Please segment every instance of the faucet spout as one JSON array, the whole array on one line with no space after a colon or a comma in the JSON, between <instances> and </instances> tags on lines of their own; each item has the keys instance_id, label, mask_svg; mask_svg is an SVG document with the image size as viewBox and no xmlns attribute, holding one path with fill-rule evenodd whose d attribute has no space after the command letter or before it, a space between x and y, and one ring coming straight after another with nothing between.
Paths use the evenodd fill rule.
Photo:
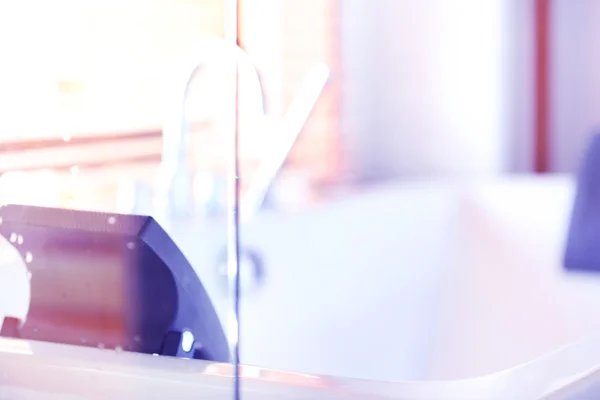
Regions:
<instances>
[{"instance_id":1,"label":"faucet spout","mask_svg":"<svg viewBox=\"0 0 600 400\"><path fill-rule=\"evenodd\" d=\"M192 178L188 161L189 137L189 126L186 111L186 104L192 82L197 71L213 62L222 61L231 61L233 66L237 65L241 73L250 76L249 89L251 89L249 101L257 103L252 105L262 111L264 118L264 101L263 90L258 71L248 54L240 48L223 39L215 38L206 40L201 48L199 53L179 76L184 78L176 86L175 100L173 104L175 108L169 113L163 126L161 160L159 166L154 198L154 206L155 218L166 225L173 216L184 213L189 208L191 199L190 190ZM234 97L232 88L232 101ZM235 135L233 128L231 134Z\"/></svg>"}]
</instances>

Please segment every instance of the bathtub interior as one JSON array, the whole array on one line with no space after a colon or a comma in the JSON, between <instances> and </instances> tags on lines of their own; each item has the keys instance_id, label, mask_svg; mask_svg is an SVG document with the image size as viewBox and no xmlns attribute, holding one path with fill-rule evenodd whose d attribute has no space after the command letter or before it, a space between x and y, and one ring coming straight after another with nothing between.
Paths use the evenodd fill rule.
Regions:
<instances>
[{"instance_id":1,"label":"bathtub interior","mask_svg":"<svg viewBox=\"0 0 600 400\"><path fill-rule=\"evenodd\" d=\"M564 273L561 261L573 196L573 183L570 177L536 178L523 177L481 182L412 182L382 186L309 210L291 214L264 213L243 227L243 243L262 254L266 272L263 284L245 294L243 301L242 362L295 371L380 380L449 379L476 376L509 368L535 358L589 334L595 333L600 325L593 312L600 301L597 278ZM195 240L202 233L192 234L201 224L188 223L172 232L197 269L224 322L228 311L228 299L214 268L219 239L200 247Z\"/></svg>"},{"instance_id":2,"label":"bathtub interior","mask_svg":"<svg viewBox=\"0 0 600 400\"><path fill-rule=\"evenodd\" d=\"M382 186L296 213L263 212L242 228L243 245L260 253L265 269L264 280L243 295L241 351L242 363L278 369L343 377L391 381L451 379L479 376L522 364L600 330L600 319L595 311L600 305L600 279L593 276L564 273L561 260L573 196L573 181L568 177L540 178L523 177L481 182L411 182ZM219 264L226 241L225 221L191 219L171 223L168 230L199 274L225 327L230 306Z\"/></svg>"}]
</instances>

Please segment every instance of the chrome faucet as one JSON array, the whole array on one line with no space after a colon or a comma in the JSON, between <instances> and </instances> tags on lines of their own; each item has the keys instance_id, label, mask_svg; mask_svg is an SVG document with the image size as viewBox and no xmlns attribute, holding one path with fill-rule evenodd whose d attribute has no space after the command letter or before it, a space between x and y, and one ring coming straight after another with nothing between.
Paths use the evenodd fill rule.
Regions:
<instances>
[{"instance_id":1,"label":"chrome faucet","mask_svg":"<svg viewBox=\"0 0 600 400\"><path fill-rule=\"evenodd\" d=\"M189 170L187 153L189 146L189 129L186 112L186 104L190 86L197 71L212 62L221 61L231 61L233 68L236 64L241 72L249 73L251 80L249 84L252 91L249 99L257 104L250 105L256 109L265 110L263 92L257 68L248 55L240 48L223 39L213 38L205 41L200 53L200 59L196 58L190 66L183 73L184 80L176 86L174 109L167 117L163 127L161 160L157 179L153 204L156 218L163 223L167 223L173 215L189 209L189 202L192 197L190 193L192 178ZM232 110L234 90L232 86Z\"/></svg>"},{"instance_id":2,"label":"chrome faucet","mask_svg":"<svg viewBox=\"0 0 600 400\"><path fill-rule=\"evenodd\" d=\"M207 40L200 60L196 59L183 73L184 80L177 86L175 108L167 118L163 127L161 160L153 204L155 217L162 223L167 225L172 216L190 208L192 178L187 159L189 131L186 113L186 103L190 85L197 71L212 61L223 60L230 60L233 68L236 62L241 74L250 76L251 80L248 85L251 90L249 98L252 104L241 104L240 107L247 107L263 113L255 117L265 119L265 110L263 89L257 69L247 53L240 48L223 39L215 38ZM245 221L257 212L263 204L266 193L283 165L301 130L309 116L329 77L329 68L318 62L311 68L281 122L276 129L280 130L271 144L271 148L259 163L258 169L252 178L246 195L241 200L241 215ZM232 85L232 101L235 88Z\"/></svg>"}]
</instances>

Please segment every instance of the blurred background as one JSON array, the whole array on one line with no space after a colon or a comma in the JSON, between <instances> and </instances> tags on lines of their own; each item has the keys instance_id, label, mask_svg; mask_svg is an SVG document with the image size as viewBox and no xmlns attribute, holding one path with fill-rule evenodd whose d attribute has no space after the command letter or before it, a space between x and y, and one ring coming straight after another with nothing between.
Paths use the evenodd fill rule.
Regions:
<instances>
[{"instance_id":1,"label":"blurred background","mask_svg":"<svg viewBox=\"0 0 600 400\"><path fill-rule=\"evenodd\" d=\"M594 312L600 304L595 283L565 286L561 271L562 252L573 196L573 177L588 142L600 122L600 26L600 2L592 0L241 0L240 36L250 64L240 76L241 181L245 193L251 193L253 178L262 170L265 177L257 182L258 193L267 192L265 206L250 208L242 240L256 257L250 257L244 301L243 362L283 369L386 380L456 378L497 371L527 361L600 328ZM211 242L210 257L194 253L205 236L177 225L183 214L220 218L225 206L225 180L231 155L231 121L234 117L229 59L212 50L210 38L225 38L226 4L221 0L26 0L0 3L0 201L127 213L155 214L157 192L172 202L165 217L173 223L170 230L196 269L222 316L226 297L216 255L225 241ZM156 187L160 169L168 157L179 159L174 187L163 193ZM194 65L207 58L191 81L184 105L185 65ZM182 113L186 119L186 140L180 144L167 128L172 123L176 132Z\"/></svg>"},{"instance_id":2,"label":"blurred background","mask_svg":"<svg viewBox=\"0 0 600 400\"><path fill-rule=\"evenodd\" d=\"M307 203L326 197L338 186L356 186L383 180L428 177L468 177L518 173L573 173L585 141L595 127L595 82L594 1L582 1L574 5L555 0L551 8L541 1L425 1L415 5L407 1L317 1L300 4L290 0L244 0L240 27L243 46L259 70L268 116L282 116L312 64L320 61L330 67L330 78L287 159L280 183L304 187ZM1 173L49 169L57 173L107 175L118 169L120 177L146 181L158 164L168 95L182 57L195 53L203 37L224 37L225 3L217 0L85 1L60 0L50 3L32 0L2 6L2 94ZM220 86L205 72L212 84L196 78L191 91L192 169L216 169L215 150L205 150L224 141L219 122L230 109L206 104L206 100L218 95ZM254 129L245 134L248 149L265 138ZM112 207L115 197L107 187L97 207ZM256 152L249 151L244 161L252 168ZM62 189L62 201L69 197Z\"/></svg>"}]
</instances>

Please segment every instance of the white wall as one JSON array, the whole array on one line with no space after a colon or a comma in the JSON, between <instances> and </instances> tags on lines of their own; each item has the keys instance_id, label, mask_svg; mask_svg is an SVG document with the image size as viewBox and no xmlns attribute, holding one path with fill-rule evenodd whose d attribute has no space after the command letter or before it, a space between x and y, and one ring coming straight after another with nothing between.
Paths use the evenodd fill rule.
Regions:
<instances>
[{"instance_id":1,"label":"white wall","mask_svg":"<svg viewBox=\"0 0 600 400\"><path fill-rule=\"evenodd\" d=\"M343 3L342 23L344 80L344 130L355 175L359 179L421 175L466 175L505 172L530 172L533 163L535 18L533 1L424 0L419 2L386 0L371 2L348 0ZM550 117L550 167L553 172L574 172L578 167L581 155L591 134L600 127L600 55L600 3L594 0L555 0L551 8L550 86L551 92Z\"/></svg>"},{"instance_id":2,"label":"white wall","mask_svg":"<svg viewBox=\"0 0 600 400\"><path fill-rule=\"evenodd\" d=\"M508 144L505 150L507 150L507 172L532 172L534 163L534 123L535 101L534 91L535 69L535 40L534 31L535 9L533 0L507 0L506 5L509 16L507 20L508 28L505 33L507 42L506 61L506 99L507 113L505 122L506 129L505 133Z\"/></svg>"},{"instance_id":3,"label":"white wall","mask_svg":"<svg viewBox=\"0 0 600 400\"><path fill-rule=\"evenodd\" d=\"M557 0L552 2L551 91L551 148L551 166L553 171L562 172L571 172L577 168L583 151L592 132L600 127L600 45L600 2L593 0Z\"/></svg>"},{"instance_id":4,"label":"white wall","mask_svg":"<svg viewBox=\"0 0 600 400\"><path fill-rule=\"evenodd\" d=\"M358 179L366 179L412 175L490 175L527 165L525 144L515 145L510 138L514 132L521 134L528 126L528 94L515 96L515 90L522 91L528 80L528 69L521 54L530 50L526 40L519 36L524 32L522 22L527 20L527 9L532 2L460 0L455 1L437 0L383 0L372 2L349 0L342 3L342 50L345 84L344 103L345 133L355 174ZM522 154L508 156L512 147L519 149ZM515 58L522 62L515 67Z\"/></svg>"}]
</instances>

